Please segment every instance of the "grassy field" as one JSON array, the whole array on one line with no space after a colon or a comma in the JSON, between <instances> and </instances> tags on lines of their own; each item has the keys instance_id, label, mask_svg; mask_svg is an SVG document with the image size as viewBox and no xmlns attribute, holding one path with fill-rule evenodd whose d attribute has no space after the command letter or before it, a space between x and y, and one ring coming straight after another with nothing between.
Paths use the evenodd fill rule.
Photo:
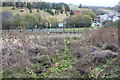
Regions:
<instances>
[{"instance_id":1,"label":"grassy field","mask_svg":"<svg viewBox=\"0 0 120 80\"><path fill-rule=\"evenodd\" d=\"M78 31L89 30L95 28L99 28L99 26L92 26L94 27L84 28L64 28L64 31Z\"/></svg>"}]
</instances>

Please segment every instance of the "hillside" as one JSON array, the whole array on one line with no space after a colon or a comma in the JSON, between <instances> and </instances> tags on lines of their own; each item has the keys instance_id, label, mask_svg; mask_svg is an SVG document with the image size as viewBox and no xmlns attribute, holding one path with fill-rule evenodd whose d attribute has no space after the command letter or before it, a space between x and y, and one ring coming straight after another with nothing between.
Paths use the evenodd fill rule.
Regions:
<instances>
[{"instance_id":1,"label":"hillside","mask_svg":"<svg viewBox=\"0 0 120 80\"><path fill-rule=\"evenodd\" d=\"M37 9L32 9L32 13L30 13L30 11L26 8L20 9L16 8L15 10L12 10L12 7L0 7L0 12L10 12L14 15L18 14L23 15L38 15L36 14L43 16L41 17L46 19L53 18L57 18L58 22L61 22L62 21L67 17L66 14L61 14L57 15L59 14L52 15L48 13L43 10L41 10L38 12L37 13ZM23 12L20 12L20 10L23 10Z\"/></svg>"}]
</instances>

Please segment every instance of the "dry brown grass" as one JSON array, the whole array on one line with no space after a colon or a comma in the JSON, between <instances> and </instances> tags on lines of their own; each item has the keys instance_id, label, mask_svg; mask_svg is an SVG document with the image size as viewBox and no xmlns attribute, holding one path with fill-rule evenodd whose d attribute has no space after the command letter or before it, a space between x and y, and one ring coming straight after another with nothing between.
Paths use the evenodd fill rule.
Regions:
<instances>
[{"instance_id":1,"label":"dry brown grass","mask_svg":"<svg viewBox=\"0 0 120 80\"><path fill-rule=\"evenodd\" d=\"M50 62L49 58L53 58L57 56L58 58L58 54L57 51L64 51L64 49L66 49L66 52L68 47L69 50L70 49L71 54L75 56L75 62L74 66L79 72L87 75L87 74L91 73L91 69L93 69L97 66L95 65L101 65L105 63L103 62L102 64L103 59L105 61L107 56L111 55L114 52L108 51L110 50L114 50L112 51L117 51L118 45L118 28L108 27L106 28L99 28L96 30L87 30L83 32L83 37L77 38L69 38L65 39L65 37L50 36L52 35L50 34L49 34L37 31L33 32L19 31L15 32L11 31L3 31L2 37L3 41L3 47L2 51L3 57L3 70L7 70L17 66L23 69L27 67L33 69L34 68L36 69L35 72L40 71L37 73L40 73L42 69L41 68L46 65L49 67L55 63L51 61ZM45 64L41 67L40 65L40 70L37 70L38 65L37 67L33 67L33 65L34 61L41 62ZM40 59L37 58L40 56L43 56L43 59L40 57ZM45 60L48 56L48 61L45 61L44 58ZM92 55L93 53L96 54L100 54L98 55ZM59 61L59 58L56 59ZM109 50L106 50L106 49L110 49ZM65 48L66 46L67 46L67 48ZM103 50L101 49L105 49L105 50ZM63 57L65 55L64 53ZM101 60L102 58L102 61L99 60ZM110 58L112 58L111 56ZM98 59L98 63L97 61ZM110 68L109 70L111 70Z\"/></svg>"}]
</instances>

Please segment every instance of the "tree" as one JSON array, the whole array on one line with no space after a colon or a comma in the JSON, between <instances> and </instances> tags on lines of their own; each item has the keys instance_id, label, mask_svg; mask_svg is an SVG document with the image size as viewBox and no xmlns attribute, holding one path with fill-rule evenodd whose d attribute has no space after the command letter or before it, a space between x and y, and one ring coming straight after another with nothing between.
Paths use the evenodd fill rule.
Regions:
<instances>
[{"instance_id":1,"label":"tree","mask_svg":"<svg viewBox=\"0 0 120 80\"><path fill-rule=\"evenodd\" d=\"M49 9L45 10L45 11L52 15L54 15L54 12L50 9Z\"/></svg>"},{"instance_id":2,"label":"tree","mask_svg":"<svg viewBox=\"0 0 120 80\"><path fill-rule=\"evenodd\" d=\"M42 27L42 22L43 20L41 14L37 13L36 13L34 17L37 19L38 23L37 22L38 26L38 27Z\"/></svg>"},{"instance_id":3,"label":"tree","mask_svg":"<svg viewBox=\"0 0 120 80\"><path fill-rule=\"evenodd\" d=\"M89 14L93 20L94 19L96 18L96 14L93 12L88 12L88 16Z\"/></svg>"},{"instance_id":4,"label":"tree","mask_svg":"<svg viewBox=\"0 0 120 80\"><path fill-rule=\"evenodd\" d=\"M30 12L31 14L32 12L32 4L31 3L27 3L27 7Z\"/></svg>"},{"instance_id":5,"label":"tree","mask_svg":"<svg viewBox=\"0 0 120 80\"><path fill-rule=\"evenodd\" d=\"M15 2L13 2L13 6L12 10L15 10L15 5L16 7Z\"/></svg>"},{"instance_id":6,"label":"tree","mask_svg":"<svg viewBox=\"0 0 120 80\"><path fill-rule=\"evenodd\" d=\"M83 24L84 22L83 26L86 27L87 27L91 26L92 20L91 16L89 15L85 15L81 17L83 17Z\"/></svg>"},{"instance_id":7,"label":"tree","mask_svg":"<svg viewBox=\"0 0 120 80\"><path fill-rule=\"evenodd\" d=\"M16 8L19 8L20 6L20 2L16 2L15 4Z\"/></svg>"},{"instance_id":8,"label":"tree","mask_svg":"<svg viewBox=\"0 0 120 80\"><path fill-rule=\"evenodd\" d=\"M24 28L24 21L23 16L22 16L18 14L14 16L13 23L13 27L16 28Z\"/></svg>"},{"instance_id":9,"label":"tree","mask_svg":"<svg viewBox=\"0 0 120 80\"><path fill-rule=\"evenodd\" d=\"M24 2L20 2L20 6L22 9L25 5L25 3Z\"/></svg>"},{"instance_id":10,"label":"tree","mask_svg":"<svg viewBox=\"0 0 120 80\"><path fill-rule=\"evenodd\" d=\"M65 10L66 11L70 11L70 8L68 4L64 4Z\"/></svg>"},{"instance_id":11,"label":"tree","mask_svg":"<svg viewBox=\"0 0 120 80\"><path fill-rule=\"evenodd\" d=\"M54 15L54 12L51 10L50 14L53 15Z\"/></svg>"},{"instance_id":12,"label":"tree","mask_svg":"<svg viewBox=\"0 0 120 80\"><path fill-rule=\"evenodd\" d=\"M51 20L51 24L53 28L57 28L58 24L57 22L57 18L52 18Z\"/></svg>"},{"instance_id":13,"label":"tree","mask_svg":"<svg viewBox=\"0 0 120 80\"><path fill-rule=\"evenodd\" d=\"M65 12L66 16L68 16L68 14L69 13Z\"/></svg>"},{"instance_id":14,"label":"tree","mask_svg":"<svg viewBox=\"0 0 120 80\"><path fill-rule=\"evenodd\" d=\"M82 8L82 4L80 4L78 8Z\"/></svg>"},{"instance_id":15,"label":"tree","mask_svg":"<svg viewBox=\"0 0 120 80\"><path fill-rule=\"evenodd\" d=\"M34 29L35 27L34 26L39 24L39 22L38 18L35 17L31 15L25 15L24 22L25 27L29 29Z\"/></svg>"},{"instance_id":16,"label":"tree","mask_svg":"<svg viewBox=\"0 0 120 80\"><path fill-rule=\"evenodd\" d=\"M14 4L14 2L3 2L3 6L13 6Z\"/></svg>"},{"instance_id":17,"label":"tree","mask_svg":"<svg viewBox=\"0 0 120 80\"><path fill-rule=\"evenodd\" d=\"M30 13L32 13L32 9L31 8L29 9Z\"/></svg>"},{"instance_id":18,"label":"tree","mask_svg":"<svg viewBox=\"0 0 120 80\"><path fill-rule=\"evenodd\" d=\"M67 24L67 26L76 27L89 27L90 26L92 22L92 18L88 15L78 15L76 16L67 18L66 20Z\"/></svg>"},{"instance_id":19,"label":"tree","mask_svg":"<svg viewBox=\"0 0 120 80\"><path fill-rule=\"evenodd\" d=\"M32 7L31 3L27 3L27 8L29 9L33 8Z\"/></svg>"},{"instance_id":20,"label":"tree","mask_svg":"<svg viewBox=\"0 0 120 80\"><path fill-rule=\"evenodd\" d=\"M8 3L4 2L2 4L3 7L7 6L7 4Z\"/></svg>"},{"instance_id":21,"label":"tree","mask_svg":"<svg viewBox=\"0 0 120 80\"><path fill-rule=\"evenodd\" d=\"M73 27L75 24L75 17L71 16L73 17L71 17L66 18L65 22L66 20L66 24L67 26L65 27Z\"/></svg>"},{"instance_id":22,"label":"tree","mask_svg":"<svg viewBox=\"0 0 120 80\"><path fill-rule=\"evenodd\" d=\"M59 11L55 10L55 14L59 13L57 12Z\"/></svg>"},{"instance_id":23,"label":"tree","mask_svg":"<svg viewBox=\"0 0 120 80\"><path fill-rule=\"evenodd\" d=\"M70 14L70 15L74 15L74 13L71 9Z\"/></svg>"},{"instance_id":24,"label":"tree","mask_svg":"<svg viewBox=\"0 0 120 80\"><path fill-rule=\"evenodd\" d=\"M38 12L40 12L38 8L37 11Z\"/></svg>"},{"instance_id":25,"label":"tree","mask_svg":"<svg viewBox=\"0 0 120 80\"><path fill-rule=\"evenodd\" d=\"M65 8L63 4L61 7L61 11L62 15L64 11L65 13Z\"/></svg>"},{"instance_id":26,"label":"tree","mask_svg":"<svg viewBox=\"0 0 120 80\"><path fill-rule=\"evenodd\" d=\"M52 9L55 9L56 8L56 4L54 3L52 3Z\"/></svg>"}]
</instances>

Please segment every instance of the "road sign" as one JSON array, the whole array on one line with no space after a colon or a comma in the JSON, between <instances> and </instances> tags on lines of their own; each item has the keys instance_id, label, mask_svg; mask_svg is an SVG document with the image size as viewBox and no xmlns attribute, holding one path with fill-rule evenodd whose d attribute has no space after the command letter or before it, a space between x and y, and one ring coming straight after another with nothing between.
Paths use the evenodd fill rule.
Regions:
<instances>
[{"instance_id":1,"label":"road sign","mask_svg":"<svg viewBox=\"0 0 120 80\"><path fill-rule=\"evenodd\" d=\"M48 27L48 23L46 23L46 27Z\"/></svg>"},{"instance_id":2,"label":"road sign","mask_svg":"<svg viewBox=\"0 0 120 80\"><path fill-rule=\"evenodd\" d=\"M64 26L64 23L58 23L58 26L59 28Z\"/></svg>"}]
</instances>

